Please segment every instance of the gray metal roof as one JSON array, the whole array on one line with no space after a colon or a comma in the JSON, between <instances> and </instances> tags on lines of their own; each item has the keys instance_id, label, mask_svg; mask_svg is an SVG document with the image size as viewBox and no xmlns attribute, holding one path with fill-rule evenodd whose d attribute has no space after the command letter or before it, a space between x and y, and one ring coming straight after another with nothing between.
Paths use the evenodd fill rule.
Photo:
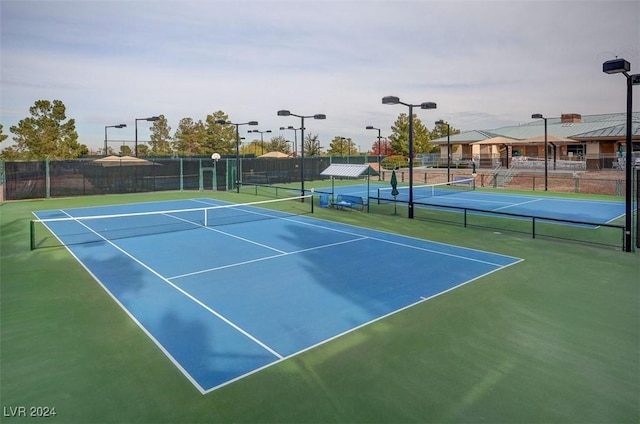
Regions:
<instances>
[{"instance_id":1,"label":"gray metal roof","mask_svg":"<svg viewBox=\"0 0 640 424\"><path fill-rule=\"evenodd\" d=\"M373 173L371 171L368 175L377 175L369 165L355 164L332 164L319 174L321 175L327 176L342 177L359 177L362 175L367 173L370 168Z\"/></svg>"},{"instance_id":2,"label":"gray metal roof","mask_svg":"<svg viewBox=\"0 0 640 424\"><path fill-rule=\"evenodd\" d=\"M571 136L576 139L581 138L585 139L590 138L605 138L610 137L618 139L626 136L626 124L621 124L623 125L618 125L578 134ZM632 123L632 137L640 136L640 124L636 123Z\"/></svg>"},{"instance_id":3,"label":"gray metal roof","mask_svg":"<svg viewBox=\"0 0 640 424\"><path fill-rule=\"evenodd\" d=\"M594 134L587 137L624 137L624 134L619 134L621 124L623 128L626 121L626 113L617 113L613 114L587 115L581 116L581 122L571 123L562 123L560 118L547 118L547 131L549 135L567 138L571 138L575 136L586 137L586 134ZM507 126L489 130L475 130L450 136L451 143L464 144L480 141L499 136L520 140L532 138L544 135L544 120L538 119L520 125ZM442 145L447 143L447 137L442 137L431 141L432 144ZM633 112L632 117L633 122L640 122L640 112ZM634 123L634 135L637 135L636 127Z\"/></svg>"},{"instance_id":4,"label":"gray metal roof","mask_svg":"<svg viewBox=\"0 0 640 424\"><path fill-rule=\"evenodd\" d=\"M598 122L563 123L547 124L547 134L568 138L577 134L599 130L613 126L620 122L604 121ZM505 127L493 130L492 131L503 136L519 139L523 139L532 138L537 136L544 135L544 124L535 126L523 126Z\"/></svg>"},{"instance_id":5,"label":"gray metal roof","mask_svg":"<svg viewBox=\"0 0 640 424\"><path fill-rule=\"evenodd\" d=\"M464 132L457 134L452 134L450 137L450 142L459 144L462 143L469 143L483 140L494 137L497 135L486 131L476 130ZM447 136L441 138L429 141L433 144L447 144Z\"/></svg>"}]
</instances>

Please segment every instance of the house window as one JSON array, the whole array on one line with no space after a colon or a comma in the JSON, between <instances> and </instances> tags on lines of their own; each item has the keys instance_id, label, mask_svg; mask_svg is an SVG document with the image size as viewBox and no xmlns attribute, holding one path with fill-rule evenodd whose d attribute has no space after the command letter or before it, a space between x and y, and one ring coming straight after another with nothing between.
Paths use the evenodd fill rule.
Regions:
<instances>
[{"instance_id":1,"label":"house window","mask_svg":"<svg viewBox=\"0 0 640 424\"><path fill-rule=\"evenodd\" d=\"M582 158L584 154L584 145L582 144L570 144L572 145L567 145L567 150L568 156L579 157L577 158Z\"/></svg>"}]
</instances>

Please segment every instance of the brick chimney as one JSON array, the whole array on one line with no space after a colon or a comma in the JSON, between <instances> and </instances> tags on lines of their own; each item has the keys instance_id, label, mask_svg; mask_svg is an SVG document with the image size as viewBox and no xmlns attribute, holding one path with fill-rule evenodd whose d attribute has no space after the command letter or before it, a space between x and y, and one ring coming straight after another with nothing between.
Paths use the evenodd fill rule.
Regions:
<instances>
[{"instance_id":1,"label":"brick chimney","mask_svg":"<svg viewBox=\"0 0 640 424\"><path fill-rule=\"evenodd\" d=\"M581 114L577 114L573 113L574 114L562 114L561 117L561 123L580 123L581 121Z\"/></svg>"}]
</instances>

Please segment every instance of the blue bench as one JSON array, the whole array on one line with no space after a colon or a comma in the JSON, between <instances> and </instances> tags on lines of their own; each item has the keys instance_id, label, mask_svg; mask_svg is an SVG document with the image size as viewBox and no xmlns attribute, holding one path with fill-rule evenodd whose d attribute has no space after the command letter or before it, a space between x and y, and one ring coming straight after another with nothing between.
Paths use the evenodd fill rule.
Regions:
<instances>
[{"instance_id":1,"label":"blue bench","mask_svg":"<svg viewBox=\"0 0 640 424\"><path fill-rule=\"evenodd\" d=\"M360 211L364 210L365 203L363 198L358 196L338 194L334 202L333 201L331 205L339 209L346 208L351 210L355 209L359 209Z\"/></svg>"}]
</instances>

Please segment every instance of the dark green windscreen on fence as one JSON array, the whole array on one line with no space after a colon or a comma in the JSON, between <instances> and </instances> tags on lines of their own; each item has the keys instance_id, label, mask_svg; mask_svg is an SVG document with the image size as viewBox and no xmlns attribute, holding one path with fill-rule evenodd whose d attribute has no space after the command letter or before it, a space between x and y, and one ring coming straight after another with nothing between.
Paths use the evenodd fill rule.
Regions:
<instances>
[{"instance_id":1,"label":"dark green windscreen on fence","mask_svg":"<svg viewBox=\"0 0 640 424\"><path fill-rule=\"evenodd\" d=\"M214 165L212 159L194 158L151 158L142 164L112 163L107 165L91 160L35 161L5 162L5 199L11 200L52 197L59 197L104 194L118 194L155 191L213 189L214 183L217 190L226 190L226 161L219 161Z\"/></svg>"},{"instance_id":2,"label":"dark green windscreen on fence","mask_svg":"<svg viewBox=\"0 0 640 424\"><path fill-rule=\"evenodd\" d=\"M148 158L136 164L116 160L107 164L99 162L100 158L56 161L51 160L4 162L5 180L4 191L5 199L10 200L104 194L118 194L178 190L235 190L236 166L240 169L240 182L250 184L281 184L301 181L303 169L305 180L321 179L320 173L333 162L339 162L340 158L346 162L348 158L314 157L305 158L303 167L299 158L274 159L256 158L224 158L215 162L209 157L196 158Z\"/></svg>"}]
</instances>

